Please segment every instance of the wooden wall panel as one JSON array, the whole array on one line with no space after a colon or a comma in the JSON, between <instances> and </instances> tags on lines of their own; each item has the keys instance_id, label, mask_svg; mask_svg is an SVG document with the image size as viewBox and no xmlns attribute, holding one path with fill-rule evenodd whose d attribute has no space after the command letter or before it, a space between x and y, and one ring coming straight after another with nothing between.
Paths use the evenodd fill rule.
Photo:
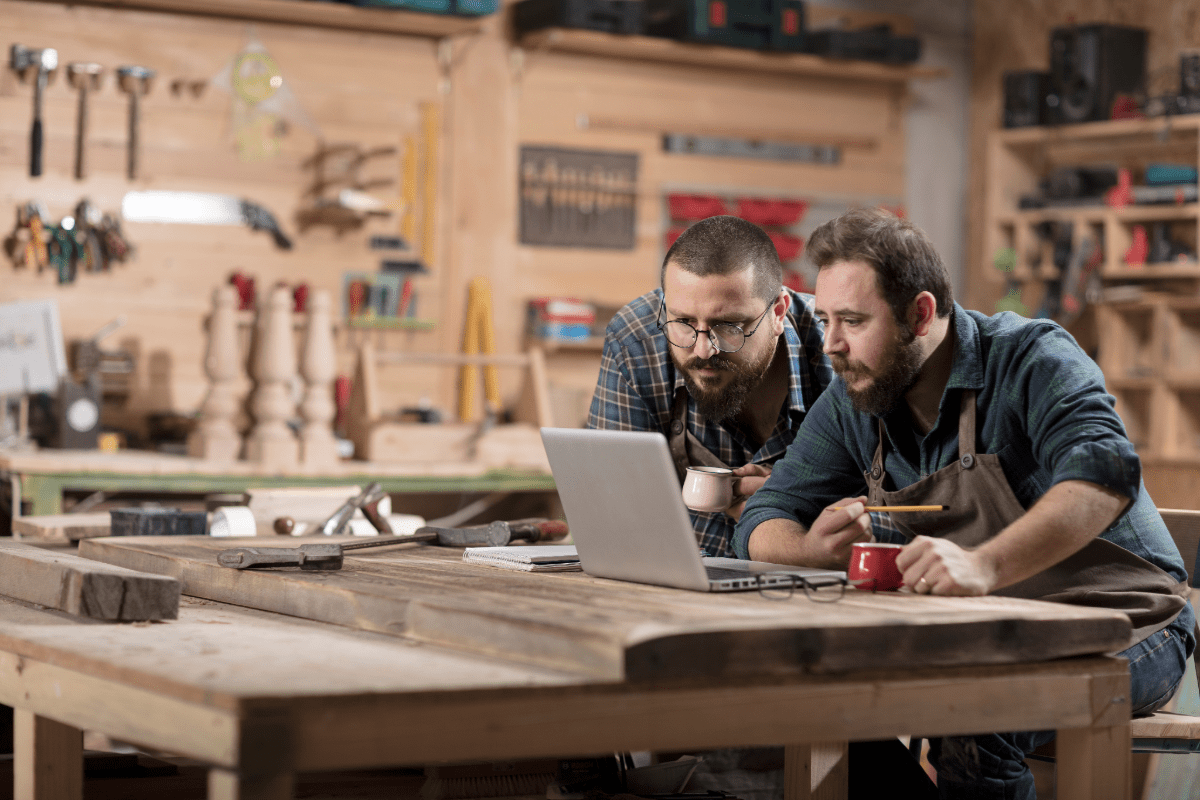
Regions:
<instances>
[{"instance_id":1,"label":"wooden wall panel","mask_svg":"<svg viewBox=\"0 0 1200 800\"><path fill-rule=\"evenodd\" d=\"M57 48L61 71L45 93L45 175L29 179L27 160L32 88L6 69L0 75L0 207L7 209L32 198L44 202L56 222L85 195L103 210L118 211L125 191L140 189L213 191L246 197L270 209L297 245L291 253L277 249L267 234L240 227L127 223L124 232L137 247L136 258L106 274L81 274L74 285L57 286L49 273L14 272L5 258L0 300L43 297L58 298L67 340L87 336L120 313L129 315L129 323L105 345L132 344L142 355L131 417L153 410L193 411L205 393L202 326L213 288L236 269L254 275L261 290L280 280L328 289L339 299L343 271L374 271L379 259L365 246L369 233L397 233L397 219L370 222L364 229L339 236L326 227L299 233L295 217L312 176L301 164L316 150L318 138L304 127L291 123L276 158L243 162L235 150L230 120L231 95L209 85L200 98L171 93L174 78L207 81L223 69L253 34L277 61L291 90L329 143L347 142L367 146L401 146L403 136L419 131L418 102L439 101L435 41L421 38L46 3L0 0L0 41ZM89 178L77 182L72 176L77 96L64 77L69 61L95 61L109 68L102 89L91 95L88 142ZM158 70L151 92L141 101L141 179L126 181L127 96L117 89L112 70L120 64L139 64ZM422 303L437 304L443 286L437 272L421 282ZM399 178L399 156L373 162L369 175ZM151 390L150 359L158 374L169 373L169 391ZM408 346L432 350L438 343L430 334L412 334ZM339 369L348 373L353 367L350 349L342 347ZM399 196L396 185L376 192L385 200ZM2 223L7 235L11 221L6 210Z\"/></svg>"},{"instance_id":2,"label":"wooden wall panel","mask_svg":"<svg viewBox=\"0 0 1200 800\"><path fill-rule=\"evenodd\" d=\"M1067 24L1108 23L1143 27L1149 30L1148 72L1152 91L1165 92L1178 90L1178 57L1181 50L1200 47L1200 5L1174 0L974 0L974 61L971 86L970 133L971 174L968 291L968 306L990 312L1003 292L1000 283L988 281L983 274L990 269L990 254L984 252L982 225L987 133L1000 127L1003 100L1001 82L1004 71L1048 68L1050 29Z\"/></svg>"},{"instance_id":3,"label":"wooden wall panel","mask_svg":"<svg viewBox=\"0 0 1200 800\"><path fill-rule=\"evenodd\" d=\"M519 49L508 40L505 14L483 19L479 33L436 39L22 0L0 0L0 40L59 49L60 61L93 60L109 66L139 62L160 72L143 105L143 177L134 184L124 179L127 99L109 78L92 103L88 150L92 176L80 183L71 177L76 96L61 75L46 92L47 171L39 180L26 177L32 87L0 72L0 208L40 198L57 221L84 194L105 210L116 210L125 191L150 188L211 191L245 196L272 210L298 245L290 254L276 249L267 235L238 227L132 224L125 230L138 247L136 259L109 274L81 275L74 285L58 287L50 275L6 270L0 300L53 296L59 299L68 339L86 336L120 313L129 314L129 324L109 344L134 347L142 356L130 417L152 410L195 411L205 391L202 327L212 289L236 269L253 274L264 289L279 280L339 291L344 271L374 271L379 258L365 247L369 233L396 233L399 220L382 220L341 236L321 227L299 234L295 219L311 176L301 166L319 144L315 135L294 124L275 159L242 163L231 140L229 95L210 86L199 99L169 92L172 79L207 80L224 68L253 34L278 61L290 86L327 141L396 147L420 130L420 103L437 103L442 113L433 274L418 281L419 315L437 320L434 331L339 334L339 370L352 372L354 343L368 336L382 349L446 352L459 350L468 281L481 273L491 278L498 350L511 353L524 348L524 307L531 296L568 294L616 306L656 285L666 222L664 194L675 189L786 196L903 197L904 151L903 84L722 70ZM637 152L641 156L636 241L632 252L529 247L517 243L517 158L521 143ZM797 131L871 139L871 150L846 150L840 167L663 155L656 130L665 126L682 133L717 133L731 129L793 134ZM380 370L381 390L389 410L427 398L450 414L456 406L456 369L387 367ZM594 354L552 356L551 369L566 385L588 392L599 357ZM579 129L578 115L650 127L634 131ZM511 399L522 389L519 369L501 372L502 393ZM377 161L372 175L400 177L399 157ZM396 198L399 188L378 192L383 199Z\"/></svg>"}]
</instances>

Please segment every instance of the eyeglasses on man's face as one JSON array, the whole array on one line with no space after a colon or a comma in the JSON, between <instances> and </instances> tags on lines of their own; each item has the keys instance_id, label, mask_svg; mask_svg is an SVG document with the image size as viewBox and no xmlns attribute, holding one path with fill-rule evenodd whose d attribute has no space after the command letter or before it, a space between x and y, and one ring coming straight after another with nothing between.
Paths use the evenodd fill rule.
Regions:
<instances>
[{"instance_id":1,"label":"eyeglasses on man's face","mask_svg":"<svg viewBox=\"0 0 1200 800\"><path fill-rule=\"evenodd\" d=\"M687 349L693 348L701 333L706 333L713 348L718 351L728 353L736 353L743 347L747 338L755 333L776 301L771 302L758 318L752 330L747 333L739 323L721 322L714 324L707 330L698 329L688 323L679 320L661 321L665 308L665 294L658 313L658 326L672 346Z\"/></svg>"}]
</instances>

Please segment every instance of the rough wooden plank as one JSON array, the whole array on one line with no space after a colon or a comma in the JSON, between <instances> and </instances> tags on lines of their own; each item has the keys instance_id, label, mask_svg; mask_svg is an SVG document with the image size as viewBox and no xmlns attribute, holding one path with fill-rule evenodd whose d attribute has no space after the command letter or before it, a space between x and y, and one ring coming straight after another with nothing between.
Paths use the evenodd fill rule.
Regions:
<instances>
[{"instance_id":1,"label":"rough wooden plank","mask_svg":"<svg viewBox=\"0 0 1200 800\"><path fill-rule=\"evenodd\" d=\"M102 537L110 535L110 516L108 512L65 514L17 517L12 522L12 529L16 538L29 538L48 542L67 543L86 538Z\"/></svg>"},{"instance_id":2,"label":"rough wooden plank","mask_svg":"<svg viewBox=\"0 0 1200 800\"><path fill-rule=\"evenodd\" d=\"M134 621L176 619L181 589L178 581L158 575L147 574L116 566L101 564L74 555L52 552L21 543L0 543L0 591L7 596L79 616L108 621Z\"/></svg>"},{"instance_id":3,"label":"rough wooden plank","mask_svg":"<svg viewBox=\"0 0 1200 800\"><path fill-rule=\"evenodd\" d=\"M88 540L81 543L81 556L178 578L188 595L426 641L608 679L642 680L848 672L862 669L1017 663L1123 649L1129 635L1129 619L1121 613L997 597L959 598L851 592L838 603L815 603L799 595L785 601L766 600L755 593L715 595L597 579L581 574L527 574L462 563L460 549L408 546L348 554L345 567L339 572L304 572L296 568L239 571L216 565L216 553L233 542L150 536L136 541L120 539ZM303 537L278 544L291 547L307 540Z\"/></svg>"}]
</instances>

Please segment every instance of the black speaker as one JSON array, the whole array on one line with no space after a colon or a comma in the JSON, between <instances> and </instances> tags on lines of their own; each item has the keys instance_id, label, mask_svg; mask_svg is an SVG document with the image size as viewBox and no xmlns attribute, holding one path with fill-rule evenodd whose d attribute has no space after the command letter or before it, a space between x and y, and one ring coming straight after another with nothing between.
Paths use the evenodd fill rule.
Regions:
<instances>
[{"instance_id":1,"label":"black speaker","mask_svg":"<svg viewBox=\"0 0 1200 800\"><path fill-rule=\"evenodd\" d=\"M1180 61L1180 84L1179 95L1191 98L1200 97L1200 53L1181 54Z\"/></svg>"},{"instance_id":2,"label":"black speaker","mask_svg":"<svg viewBox=\"0 0 1200 800\"><path fill-rule=\"evenodd\" d=\"M1122 96L1143 94L1145 89L1147 32L1143 29L1101 24L1056 28L1051 32L1050 55L1051 89L1047 99L1049 122L1072 123L1110 119L1114 101Z\"/></svg>"},{"instance_id":3,"label":"black speaker","mask_svg":"<svg viewBox=\"0 0 1200 800\"><path fill-rule=\"evenodd\" d=\"M1046 72L1032 71L1004 72L1003 81L1004 107L1003 112L1003 127L1010 128L1042 125L1045 121L1046 102L1050 83L1050 74Z\"/></svg>"}]
</instances>

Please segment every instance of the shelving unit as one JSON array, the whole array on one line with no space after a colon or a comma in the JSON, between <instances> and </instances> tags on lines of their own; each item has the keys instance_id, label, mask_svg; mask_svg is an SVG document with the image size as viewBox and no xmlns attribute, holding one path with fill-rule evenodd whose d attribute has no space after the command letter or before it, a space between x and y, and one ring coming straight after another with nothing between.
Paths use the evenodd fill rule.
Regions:
<instances>
[{"instance_id":1,"label":"shelving unit","mask_svg":"<svg viewBox=\"0 0 1200 800\"><path fill-rule=\"evenodd\" d=\"M519 46L528 51L545 50L689 65L770 73L784 73L832 79L880 81L903 83L915 78L941 77L943 70L912 65L894 65L858 60L836 59L808 54L757 51L712 44L689 43L648 36L622 35L579 29L550 28L529 33L520 39Z\"/></svg>"},{"instance_id":2,"label":"shelving unit","mask_svg":"<svg viewBox=\"0 0 1200 800\"><path fill-rule=\"evenodd\" d=\"M1200 232L1200 203L1133 205L1117 208L1100 205L1019 210L1020 196L1035 193L1039 180L1061 167L1111 164L1130 169L1137 185L1147 164L1158 162L1200 164L1200 114L1163 119L1109 121L1057 127L1019 128L992 132L988 145L985 244L985 264L992 265L995 254L1011 247L1015 256L1010 273L989 266L986 278L1016 291L1026 308L1041 308L1048 291L1061 290L1062 270L1053 264L1052 244L1039 237L1038 227L1046 223L1072 223L1073 248L1087 235L1102 247L1099 277L1105 289L1127 286L1131 300L1096 302L1094 315L1085 315L1067 327L1089 350L1094 345L1110 392L1116 397L1118 410L1140 455L1151 462L1200 464L1200 263L1193 259L1136 265L1125 264L1135 225L1167 224L1172 238L1196 248Z\"/></svg>"},{"instance_id":3,"label":"shelving unit","mask_svg":"<svg viewBox=\"0 0 1200 800\"><path fill-rule=\"evenodd\" d=\"M479 29L478 18L349 6L344 4L309 0L72 0L73 5L157 11L193 15L306 25L319 27L409 35L437 38L473 32Z\"/></svg>"}]
</instances>

